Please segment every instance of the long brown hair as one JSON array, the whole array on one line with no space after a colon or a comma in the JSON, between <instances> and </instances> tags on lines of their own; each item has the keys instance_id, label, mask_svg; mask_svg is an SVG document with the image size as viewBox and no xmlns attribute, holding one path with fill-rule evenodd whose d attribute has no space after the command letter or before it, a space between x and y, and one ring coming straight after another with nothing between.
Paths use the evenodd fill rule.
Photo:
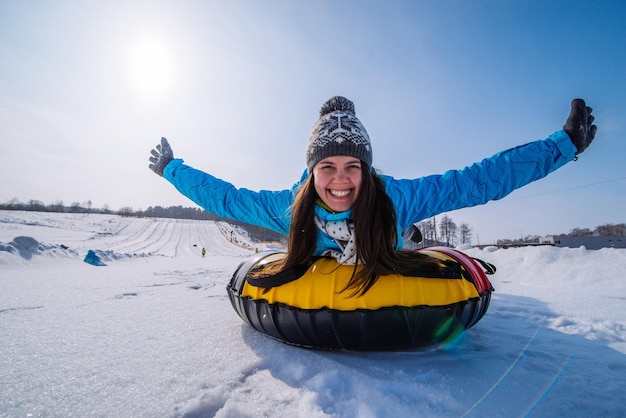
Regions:
<instances>
[{"instance_id":1,"label":"long brown hair","mask_svg":"<svg viewBox=\"0 0 626 418\"><path fill-rule=\"evenodd\" d=\"M424 269L431 271L439 268L438 261L426 255L411 251L396 251L398 240L396 212L392 202L386 192L383 180L362 161L362 179L357 198L352 208L352 213L357 261L351 279L344 290L352 290L352 296L365 294L375 283L379 275L396 274ZM317 241L317 228L314 221L314 209L318 196L315 190L312 172L297 194L292 207L292 216L288 240L288 252L286 257L270 269L269 274L309 263L313 257Z\"/></svg>"}]
</instances>

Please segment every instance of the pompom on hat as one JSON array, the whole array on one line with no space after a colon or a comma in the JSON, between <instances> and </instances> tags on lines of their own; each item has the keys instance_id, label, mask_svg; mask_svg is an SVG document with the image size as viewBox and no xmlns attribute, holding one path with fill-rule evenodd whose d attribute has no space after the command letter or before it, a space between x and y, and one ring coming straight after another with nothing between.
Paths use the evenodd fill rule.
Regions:
<instances>
[{"instance_id":1,"label":"pompom on hat","mask_svg":"<svg viewBox=\"0 0 626 418\"><path fill-rule=\"evenodd\" d=\"M309 173L311 173L316 164L323 159L332 156L349 156L357 158L372 167L372 149L369 137L363 125L356 116L353 102L341 96L334 96L323 104L320 111L320 117L314 126L308 142L306 153L306 162Z\"/></svg>"}]
</instances>

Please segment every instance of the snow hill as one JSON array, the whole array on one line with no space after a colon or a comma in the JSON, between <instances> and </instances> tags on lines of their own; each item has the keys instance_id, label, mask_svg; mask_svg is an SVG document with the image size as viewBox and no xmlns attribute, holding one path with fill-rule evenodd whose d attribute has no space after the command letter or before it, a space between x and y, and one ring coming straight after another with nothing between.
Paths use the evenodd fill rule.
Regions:
<instances>
[{"instance_id":1,"label":"snow hill","mask_svg":"<svg viewBox=\"0 0 626 418\"><path fill-rule=\"evenodd\" d=\"M308 350L289 346L260 335L242 322L231 308L224 288L238 264L257 249L266 249L226 223L204 221L124 218L119 216L0 211L0 417L211 417L503 417L522 416L611 417L626 416L623 395L626 391L626 250L540 247L501 250L464 248L466 252L496 265L499 271L491 278L496 289L488 314L454 343L422 350L364 353ZM96 267L83 261L91 249L105 265ZM207 256L201 257L201 247L207 248Z\"/></svg>"}]
</instances>

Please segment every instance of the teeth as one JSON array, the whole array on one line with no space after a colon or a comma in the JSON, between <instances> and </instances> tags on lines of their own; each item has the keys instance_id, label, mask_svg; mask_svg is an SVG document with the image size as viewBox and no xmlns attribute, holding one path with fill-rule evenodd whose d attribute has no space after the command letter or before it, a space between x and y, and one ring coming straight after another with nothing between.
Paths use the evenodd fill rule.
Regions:
<instances>
[{"instance_id":1,"label":"teeth","mask_svg":"<svg viewBox=\"0 0 626 418\"><path fill-rule=\"evenodd\" d=\"M349 194L350 192L350 190L330 190L331 194L338 197L343 197Z\"/></svg>"}]
</instances>

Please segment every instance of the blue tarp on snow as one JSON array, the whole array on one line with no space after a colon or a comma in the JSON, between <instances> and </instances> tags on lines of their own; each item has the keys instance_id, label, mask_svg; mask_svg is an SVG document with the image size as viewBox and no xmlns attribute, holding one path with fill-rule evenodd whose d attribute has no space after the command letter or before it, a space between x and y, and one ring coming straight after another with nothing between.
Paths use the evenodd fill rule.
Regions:
<instances>
[{"instance_id":1,"label":"blue tarp on snow","mask_svg":"<svg viewBox=\"0 0 626 418\"><path fill-rule=\"evenodd\" d=\"M107 266L93 250L89 250L83 261L89 264L96 266Z\"/></svg>"}]
</instances>

